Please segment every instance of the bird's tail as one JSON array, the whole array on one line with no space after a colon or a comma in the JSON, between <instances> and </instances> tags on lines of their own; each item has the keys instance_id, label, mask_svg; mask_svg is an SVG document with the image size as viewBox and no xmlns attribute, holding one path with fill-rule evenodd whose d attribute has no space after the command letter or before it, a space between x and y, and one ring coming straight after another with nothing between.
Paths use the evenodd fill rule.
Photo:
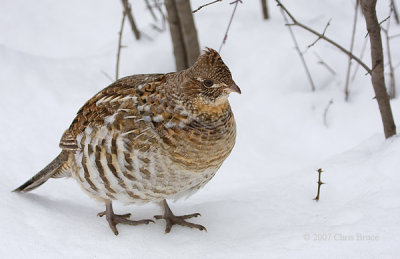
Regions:
<instances>
[{"instance_id":1,"label":"bird's tail","mask_svg":"<svg viewBox=\"0 0 400 259\"><path fill-rule=\"evenodd\" d=\"M22 185L14 190L13 192L21 192L25 193L35 189L44 183L50 178L56 178L67 177L71 175L70 169L69 156L69 151L62 151L54 160L43 169L35 175L32 178Z\"/></svg>"}]
</instances>

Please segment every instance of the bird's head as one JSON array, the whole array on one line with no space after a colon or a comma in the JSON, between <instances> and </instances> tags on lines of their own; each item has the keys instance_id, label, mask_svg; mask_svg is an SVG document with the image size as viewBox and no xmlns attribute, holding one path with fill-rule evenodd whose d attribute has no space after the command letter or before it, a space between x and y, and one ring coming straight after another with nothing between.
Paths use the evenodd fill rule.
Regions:
<instances>
[{"instance_id":1,"label":"bird's head","mask_svg":"<svg viewBox=\"0 0 400 259\"><path fill-rule=\"evenodd\" d=\"M195 103L210 106L217 106L227 102L227 98L231 92L241 93L240 89L233 80L229 68L225 65L217 51L206 47L205 53L199 57L192 67L191 67L186 70L186 74L189 80L183 85L183 92L192 99Z\"/></svg>"}]
</instances>

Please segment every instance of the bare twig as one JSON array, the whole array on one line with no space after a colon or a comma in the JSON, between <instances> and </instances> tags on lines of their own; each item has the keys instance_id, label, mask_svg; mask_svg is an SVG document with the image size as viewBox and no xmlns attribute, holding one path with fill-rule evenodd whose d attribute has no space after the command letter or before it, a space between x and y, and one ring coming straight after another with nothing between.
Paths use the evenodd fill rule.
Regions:
<instances>
[{"instance_id":1,"label":"bare twig","mask_svg":"<svg viewBox=\"0 0 400 259\"><path fill-rule=\"evenodd\" d=\"M355 7L353 24L352 35L351 39L350 50L348 50L352 53L353 51L355 35L357 22L358 12L359 4L359 0L356 0L356 3ZM347 71L346 75L345 88L345 101L347 102L349 98L349 84L350 74L352 62L352 59L349 55Z\"/></svg>"},{"instance_id":2,"label":"bare twig","mask_svg":"<svg viewBox=\"0 0 400 259\"><path fill-rule=\"evenodd\" d=\"M332 68L325 62L324 61L315 51L314 53L318 59L318 64L319 64L325 67L332 75L336 75L336 73L334 69Z\"/></svg>"},{"instance_id":3,"label":"bare twig","mask_svg":"<svg viewBox=\"0 0 400 259\"><path fill-rule=\"evenodd\" d=\"M362 59L364 55L368 41L368 38L364 38L364 40L362 48L359 57L360 55L360 59ZM360 64L358 62L357 64L352 77L351 80L353 82L357 74Z\"/></svg>"},{"instance_id":4,"label":"bare twig","mask_svg":"<svg viewBox=\"0 0 400 259\"><path fill-rule=\"evenodd\" d=\"M205 7L212 4L223 1L221 0L217 0L213 1L209 3L199 6L196 10L192 11L192 13L195 13L204 7Z\"/></svg>"},{"instance_id":5,"label":"bare twig","mask_svg":"<svg viewBox=\"0 0 400 259\"><path fill-rule=\"evenodd\" d=\"M317 181L318 185L317 195L314 199L314 200L319 201L320 195L320 189L321 185L326 184L322 182L321 179L321 173L324 171L320 168L317 170L318 174L318 183Z\"/></svg>"},{"instance_id":6,"label":"bare twig","mask_svg":"<svg viewBox=\"0 0 400 259\"><path fill-rule=\"evenodd\" d=\"M322 40L323 39L331 44L352 58L354 60L360 64L369 74L371 73L371 69L362 61L357 57L353 55L350 51L347 50L343 47L329 38L319 33L303 24L297 21L294 17L279 0L275 0L280 8L289 16L293 23L293 24L302 28L317 36L320 36Z\"/></svg>"},{"instance_id":7,"label":"bare twig","mask_svg":"<svg viewBox=\"0 0 400 259\"><path fill-rule=\"evenodd\" d=\"M388 16L380 22L379 21L378 25L381 25L389 19L390 19L390 15ZM365 36L365 38L368 37L369 33L368 30Z\"/></svg>"},{"instance_id":8,"label":"bare twig","mask_svg":"<svg viewBox=\"0 0 400 259\"><path fill-rule=\"evenodd\" d=\"M290 33L292 39L295 45L295 47L296 51L297 51L302 63L305 70L311 86L312 91L315 91L315 86L312 77L305 60L304 57L304 56L300 49L296 38L291 26L287 26ZM288 19L282 9L281 12L286 24L288 24Z\"/></svg>"},{"instance_id":9,"label":"bare twig","mask_svg":"<svg viewBox=\"0 0 400 259\"><path fill-rule=\"evenodd\" d=\"M391 56L390 41L389 33L390 25L390 18L387 23L387 27L385 28L381 28L384 33L386 37L386 47L388 60L389 66L389 79L390 77L389 85L390 83L389 94L390 98L393 99L396 97L396 91L395 82L394 69ZM394 9L391 9L391 13L393 10Z\"/></svg>"},{"instance_id":10,"label":"bare twig","mask_svg":"<svg viewBox=\"0 0 400 259\"><path fill-rule=\"evenodd\" d=\"M400 36L400 34L396 34L389 37L391 39L396 38Z\"/></svg>"},{"instance_id":11,"label":"bare twig","mask_svg":"<svg viewBox=\"0 0 400 259\"><path fill-rule=\"evenodd\" d=\"M154 4L153 2L153 5L150 6L153 8L158 8L156 7L161 6L165 5L164 1L160 0L153 0Z\"/></svg>"},{"instance_id":12,"label":"bare twig","mask_svg":"<svg viewBox=\"0 0 400 259\"><path fill-rule=\"evenodd\" d=\"M130 21L131 28L133 32L136 39L137 40L139 40L141 35L139 30L137 29L132 13L131 6L128 1L129 0L121 0L124 8L124 11L128 17L129 23Z\"/></svg>"},{"instance_id":13,"label":"bare twig","mask_svg":"<svg viewBox=\"0 0 400 259\"><path fill-rule=\"evenodd\" d=\"M156 24L151 24L151 27L156 31L161 33L161 32L165 31L165 27L163 28L158 27Z\"/></svg>"},{"instance_id":14,"label":"bare twig","mask_svg":"<svg viewBox=\"0 0 400 259\"><path fill-rule=\"evenodd\" d=\"M126 16L126 12L124 9L122 21L121 24L121 26L119 34L118 47L117 53L116 68L116 80L120 79L119 78L119 70L120 54L122 46L122 40L123 30Z\"/></svg>"},{"instance_id":15,"label":"bare twig","mask_svg":"<svg viewBox=\"0 0 400 259\"><path fill-rule=\"evenodd\" d=\"M318 37L314 42L307 46L307 48L309 48L313 46L325 35L326 31L330 24L331 20L331 18L326 25L324 29L322 34L320 35L322 36L318 36Z\"/></svg>"},{"instance_id":16,"label":"bare twig","mask_svg":"<svg viewBox=\"0 0 400 259\"><path fill-rule=\"evenodd\" d=\"M390 18L390 15L384 19L380 22L379 21L378 25L381 25L385 22ZM365 36L365 38L367 38L369 34L368 30Z\"/></svg>"},{"instance_id":17,"label":"bare twig","mask_svg":"<svg viewBox=\"0 0 400 259\"><path fill-rule=\"evenodd\" d=\"M324 110L323 119L324 124L327 128L328 127L327 116L330 106L333 104L333 99L331 99L327 105Z\"/></svg>"},{"instance_id":18,"label":"bare twig","mask_svg":"<svg viewBox=\"0 0 400 259\"><path fill-rule=\"evenodd\" d=\"M155 0L154 3L155 6L153 6L157 9L161 16L161 20L162 24L161 23L161 28L154 24L152 25L153 29L157 30L157 31L161 32L166 30L166 24L167 18L165 14L164 13L163 9L161 8L162 4L157 0Z\"/></svg>"},{"instance_id":19,"label":"bare twig","mask_svg":"<svg viewBox=\"0 0 400 259\"><path fill-rule=\"evenodd\" d=\"M141 37L142 37L150 41L154 41L152 40L154 39L147 34L145 32L141 31Z\"/></svg>"},{"instance_id":20,"label":"bare twig","mask_svg":"<svg viewBox=\"0 0 400 259\"><path fill-rule=\"evenodd\" d=\"M109 74L102 70L100 72L112 82L114 82L114 80Z\"/></svg>"},{"instance_id":21,"label":"bare twig","mask_svg":"<svg viewBox=\"0 0 400 259\"><path fill-rule=\"evenodd\" d=\"M395 1L393 0L391 0L391 8L393 11L395 19L397 24L400 24L400 21L398 13L395 5Z\"/></svg>"},{"instance_id":22,"label":"bare twig","mask_svg":"<svg viewBox=\"0 0 400 259\"><path fill-rule=\"evenodd\" d=\"M236 0L230 3L231 4L235 4L234 9L231 16L228 26L226 31L222 42L219 48L219 49L218 53L219 52L221 51L222 47L226 42L228 35L229 30L232 22L233 20L234 15L236 11L237 7L239 3L244 3L240 0Z\"/></svg>"},{"instance_id":23,"label":"bare twig","mask_svg":"<svg viewBox=\"0 0 400 259\"><path fill-rule=\"evenodd\" d=\"M380 22L379 21L379 25L381 25L385 22L389 20L391 16L390 15L388 16L383 20Z\"/></svg>"},{"instance_id":24,"label":"bare twig","mask_svg":"<svg viewBox=\"0 0 400 259\"><path fill-rule=\"evenodd\" d=\"M149 11L150 12L152 17L153 17L154 21L158 21L158 19L154 12L154 11L148 0L145 0L146 6Z\"/></svg>"},{"instance_id":25,"label":"bare twig","mask_svg":"<svg viewBox=\"0 0 400 259\"><path fill-rule=\"evenodd\" d=\"M158 1L160 0L155 0L155 7L160 13L160 14L165 22L166 18L166 15L165 15L163 10L162 7L163 4Z\"/></svg>"}]
</instances>

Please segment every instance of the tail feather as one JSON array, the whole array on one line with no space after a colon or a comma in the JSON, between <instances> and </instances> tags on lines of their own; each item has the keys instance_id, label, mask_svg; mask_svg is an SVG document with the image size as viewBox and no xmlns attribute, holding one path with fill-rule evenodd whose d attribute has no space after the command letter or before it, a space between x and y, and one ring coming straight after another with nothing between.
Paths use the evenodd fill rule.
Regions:
<instances>
[{"instance_id":1,"label":"tail feather","mask_svg":"<svg viewBox=\"0 0 400 259\"><path fill-rule=\"evenodd\" d=\"M14 190L12 192L21 192L25 193L37 188L44 183L50 178L58 178L67 176L66 164L68 160L69 155L67 151L62 151L54 160L43 169L22 185Z\"/></svg>"}]
</instances>

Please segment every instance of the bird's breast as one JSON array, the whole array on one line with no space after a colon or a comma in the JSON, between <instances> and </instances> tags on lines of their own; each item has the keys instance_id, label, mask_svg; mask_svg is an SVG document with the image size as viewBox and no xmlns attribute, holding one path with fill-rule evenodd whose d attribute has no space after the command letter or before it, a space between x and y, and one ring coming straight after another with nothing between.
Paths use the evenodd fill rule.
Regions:
<instances>
[{"instance_id":1,"label":"bird's breast","mask_svg":"<svg viewBox=\"0 0 400 259\"><path fill-rule=\"evenodd\" d=\"M161 136L164 143L170 151L171 160L175 163L180 165L183 169L196 171L197 172L202 172L211 168L218 168L230 153L234 146L236 135L236 127L234 118L231 112L224 120L204 123L197 121L193 121L187 124L183 127L176 127L168 129Z\"/></svg>"}]
</instances>

